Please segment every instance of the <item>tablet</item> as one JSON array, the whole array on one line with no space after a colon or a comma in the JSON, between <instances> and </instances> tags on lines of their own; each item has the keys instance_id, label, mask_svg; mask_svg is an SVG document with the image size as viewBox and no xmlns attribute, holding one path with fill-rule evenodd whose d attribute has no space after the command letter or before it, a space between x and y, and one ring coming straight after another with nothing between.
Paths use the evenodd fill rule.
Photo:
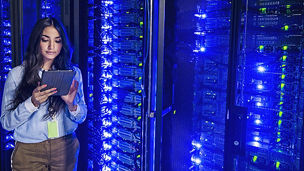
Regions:
<instances>
[{"instance_id":1,"label":"tablet","mask_svg":"<svg viewBox=\"0 0 304 171\"><path fill-rule=\"evenodd\" d=\"M75 71L71 70L52 70L50 71L43 71L41 85L47 84L47 87L41 90L41 91L46 90L52 88L57 88L57 92L52 96L56 96L67 95L69 91L71 85L75 74Z\"/></svg>"}]
</instances>

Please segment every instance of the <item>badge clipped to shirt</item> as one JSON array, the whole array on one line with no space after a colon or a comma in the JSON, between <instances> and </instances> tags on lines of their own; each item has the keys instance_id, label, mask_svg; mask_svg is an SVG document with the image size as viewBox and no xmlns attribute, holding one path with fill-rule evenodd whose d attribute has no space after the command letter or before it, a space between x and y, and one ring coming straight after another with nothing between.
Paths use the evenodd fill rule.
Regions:
<instances>
[{"instance_id":1,"label":"badge clipped to shirt","mask_svg":"<svg viewBox=\"0 0 304 171\"><path fill-rule=\"evenodd\" d=\"M59 137L58 125L58 121L56 120L51 120L53 121L49 121L48 124L48 138L55 138Z\"/></svg>"}]
</instances>

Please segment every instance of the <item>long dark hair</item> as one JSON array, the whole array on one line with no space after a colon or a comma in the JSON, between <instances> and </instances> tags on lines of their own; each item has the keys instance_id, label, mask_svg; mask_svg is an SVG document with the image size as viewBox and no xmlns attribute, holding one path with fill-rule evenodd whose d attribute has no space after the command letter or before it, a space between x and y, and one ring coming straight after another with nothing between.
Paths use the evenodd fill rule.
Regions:
<instances>
[{"instance_id":1,"label":"long dark hair","mask_svg":"<svg viewBox=\"0 0 304 171\"><path fill-rule=\"evenodd\" d=\"M13 101L13 106L12 110L16 109L19 104L23 102L32 95L33 90L37 87L41 79L38 74L39 70L41 70L43 63L43 57L40 50L40 43L43 30L47 27L51 26L55 28L58 32L61 38L62 42L62 47L61 51L57 57L55 58L51 68L55 68L57 70L61 70L72 69L71 64L71 60L72 50L65 30L63 26L59 21L54 18L43 18L38 20L33 29L30 36L28 45L24 60L22 65L24 66L24 74L21 82L16 90L15 94L15 98ZM61 108L65 105L64 101L62 100L60 96L51 96L49 98L49 102L48 113L45 115L45 119L56 115Z\"/></svg>"}]
</instances>

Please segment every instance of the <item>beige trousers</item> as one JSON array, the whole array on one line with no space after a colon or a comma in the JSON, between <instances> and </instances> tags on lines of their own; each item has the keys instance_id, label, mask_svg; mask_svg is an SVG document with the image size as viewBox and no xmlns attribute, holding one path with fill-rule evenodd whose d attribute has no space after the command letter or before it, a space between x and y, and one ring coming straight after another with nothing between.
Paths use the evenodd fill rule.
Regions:
<instances>
[{"instance_id":1,"label":"beige trousers","mask_svg":"<svg viewBox=\"0 0 304 171\"><path fill-rule=\"evenodd\" d=\"M15 148L12 154L11 159L12 170L15 171L70 171L77 170L77 162L79 151L79 142L75 134L71 134L66 136L54 139L47 140L39 143L26 143L16 142Z\"/></svg>"}]
</instances>

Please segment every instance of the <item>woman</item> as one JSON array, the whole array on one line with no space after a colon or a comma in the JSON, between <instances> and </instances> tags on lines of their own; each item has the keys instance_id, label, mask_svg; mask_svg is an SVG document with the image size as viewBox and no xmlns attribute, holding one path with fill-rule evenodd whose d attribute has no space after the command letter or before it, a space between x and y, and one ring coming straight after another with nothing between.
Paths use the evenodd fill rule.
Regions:
<instances>
[{"instance_id":1,"label":"woman","mask_svg":"<svg viewBox=\"0 0 304 171\"><path fill-rule=\"evenodd\" d=\"M16 143L11 158L13 170L31 171L36 170L77 170L77 161L79 150L79 142L74 132L79 124L85 120L87 112L87 107L84 100L83 86L81 72L77 67L71 66L70 62L71 52L68 39L65 31L62 25L54 18L43 18L36 23L30 36L28 46L23 64L12 69L9 73L4 88L1 112L1 123L3 128L9 131L13 130ZM73 69L76 73L68 94L63 96L51 96L56 92L56 88L42 90L48 85L40 85L42 70L65 70Z\"/></svg>"}]
</instances>

